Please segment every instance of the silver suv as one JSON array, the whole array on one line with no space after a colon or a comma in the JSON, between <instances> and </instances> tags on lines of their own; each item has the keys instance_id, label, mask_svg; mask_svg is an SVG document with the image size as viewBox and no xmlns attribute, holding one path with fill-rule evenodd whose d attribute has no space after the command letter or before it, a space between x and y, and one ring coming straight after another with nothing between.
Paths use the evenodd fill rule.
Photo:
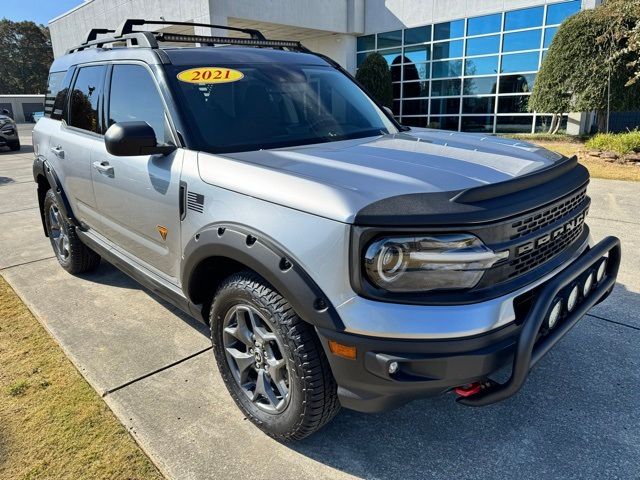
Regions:
<instances>
[{"instance_id":1,"label":"silver suv","mask_svg":"<svg viewBox=\"0 0 640 480\"><path fill-rule=\"evenodd\" d=\"M620 244L613 236L593 245L585 219L589 206L587 170L575 161L526 143L489 136L403 127L336 63L291 41L266 40L257 30L239 30L249 38L199 36L147 31L149 26L179 22L128 20L116 31L92 30L86 42L52 63L45 117L34 126L35 176L44 230L62 267L75 275L95 268L102 257L157 294L209 325L218 368L233 399L250 420L271 436L283 440L304 438L331 420L341 406L370 413L390 409L416 398L452 392L460 405L489 405L515 394L524 383L532 366L614 287L620 260ZM491 379L492 373L511 364L511 377L501 384Z\"/></svg>"}]
</instances>

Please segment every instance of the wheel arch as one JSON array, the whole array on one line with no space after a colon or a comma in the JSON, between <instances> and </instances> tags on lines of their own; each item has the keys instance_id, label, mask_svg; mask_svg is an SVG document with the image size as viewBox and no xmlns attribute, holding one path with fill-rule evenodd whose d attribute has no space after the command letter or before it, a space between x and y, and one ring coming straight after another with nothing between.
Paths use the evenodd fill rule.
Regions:
<instances>
[{"instance_id":1,"label":"wheel arch","mask_svg":"<svg viewBox=\"0 0 640 480\"><path fill-rule=\"evenodd\" d=\"M185 247L181 270L181 275L184 294L194 304L202 305L204 319L208 319L208 311L215 292L222 281L233 273L244 270L250 270L261 276L287 300L302 319L314 326L342 331L344 326L334 306L311 277L285 249L267 235L243 225L227 223L215 223L203 228L194 235Z\"/></svg>"},{"instance_id":2,"label":"wheel arch","mask_svg":"<svg viewBox=\"0 0 640 480\"><path fill-rule=\"evenodd\" d=\"M62 214L76 227L83 229L73 213L71 206L55 171L48 163L44 157L39 156L34 160L33 167L33 173L34 179L37 184L37 192L40 214L43 228L46 236L48 236L44 216L44 200L47 192L50 188L56 197L61 208Z\"/></svg>"}]
</instances>

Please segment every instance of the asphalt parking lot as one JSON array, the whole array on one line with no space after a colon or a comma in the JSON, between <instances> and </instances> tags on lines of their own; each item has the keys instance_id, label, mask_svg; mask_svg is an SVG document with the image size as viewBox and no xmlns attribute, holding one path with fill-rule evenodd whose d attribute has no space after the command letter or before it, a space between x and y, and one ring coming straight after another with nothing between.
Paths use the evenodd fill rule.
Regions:
<instances>
[{"instance_id":1,"label":"asphalt parking lot","mask_svg":"<svg viewBox=\"0 0 640 480\"><path fill-rule=\"evenodd\" d=\"M373 479L464 478L640 478L640 404L636 390L640 384L640 183L593 180L589 191L593 202L588 223L596 240L613 233L623 241L623 264L615 291L608 300L594 309L533 371L522 392L507 401L477 410L456 405L452 396L418 401L387 414L367 415L343 410L332 423L314 436L296 444L280 444L267 437L246 420L229 397L215 367L206 330L179 313L104 261L97 272L73 278L60 268L42 231L31 170L33 156L29 127L20 126L23 148L19 153L0 148L0 274L4 276L166 476L177 479L230 478L239 479L369 478Z\"/></svg>"}]
</instances>

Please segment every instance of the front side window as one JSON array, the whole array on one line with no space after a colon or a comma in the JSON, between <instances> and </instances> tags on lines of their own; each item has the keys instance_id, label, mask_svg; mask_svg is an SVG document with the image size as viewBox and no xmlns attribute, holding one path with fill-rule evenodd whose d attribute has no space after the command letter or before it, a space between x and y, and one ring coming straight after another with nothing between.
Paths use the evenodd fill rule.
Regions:
<instances>
[{"instance_id":1,"label":"front side window","mask_svg":"<svg viewBox=\"0 0 640 480\"><path fill-rule=\"evenodd\" d=\"M121 122L143 121L148 123L154 130L158 143L162 144L166 142L165 129L165 118L163 102L152 77L145 67L138 65L114 65L112 71L109 101L108 126Z\"/></svg>"},{"instance_id":2,"label":"front side window","mask_svg":"<svg viewBox=\"0 0 640 480\"><path fill-rule=\"evenodd\" d=\"M215 65L240 71L244 75L241 79L227 83L187 83L178 79L177 75L181 72L198 66L167 66L169 77L183 109L194 146L199 150L217 153L246 151L335 141L398 132L396 126L358 86L342 73L330 67L275 64L243 65Z\"/></svg>"},{"instance_id":3,"label":"front side window","mask_svg":"<svg viewBox=\"0 0 640 480\"><path fill-rule=\"evenodd\" d=\"M104 65L83 67L78 72L71 95L69 115L69 125L89 132L100 133L101 126L99 119L99 101L106 67Z\"/></svg>"}]
</instances>

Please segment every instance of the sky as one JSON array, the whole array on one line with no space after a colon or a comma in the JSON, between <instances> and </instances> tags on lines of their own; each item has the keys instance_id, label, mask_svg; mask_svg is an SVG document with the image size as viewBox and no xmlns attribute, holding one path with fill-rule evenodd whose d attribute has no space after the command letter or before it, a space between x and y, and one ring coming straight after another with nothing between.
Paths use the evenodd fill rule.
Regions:
<instances>
[{"instance_id":1,"label":"sky","mask_svg":"<svg viewBox=\"0 0 640 480\"><path fill-rule=\"evenodd\" d=\"M84 0L0 0L0 18L6 18L10 20L17 21L29 20L39 24L47 25L48 21L82 3Z\"/></svg>"}]
</instances>

